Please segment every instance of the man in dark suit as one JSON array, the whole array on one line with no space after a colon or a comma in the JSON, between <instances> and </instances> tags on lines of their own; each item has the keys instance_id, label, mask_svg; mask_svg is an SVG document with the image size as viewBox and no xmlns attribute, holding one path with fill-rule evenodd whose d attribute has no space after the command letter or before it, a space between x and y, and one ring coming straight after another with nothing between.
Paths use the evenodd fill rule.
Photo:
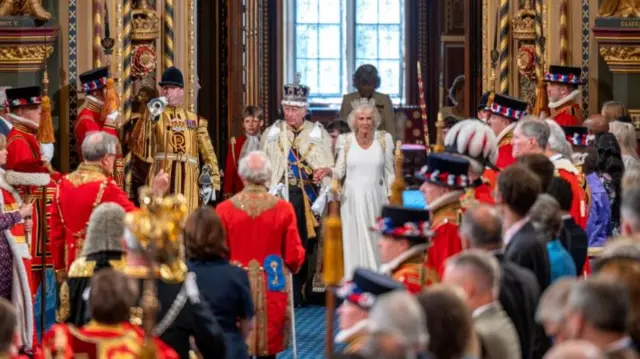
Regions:
<instances>
[{"instance_id":1,"label":"man in dark suit","mask_svg":"<svg viewBox=\"0 0 640 359\"><path fill-rule=\"evenodd\" d=\"M542 293L550 283L550 265L546 245L540 235L534 228L527 215L541 191L540 181L535 174L528 169L520 165L513 165L501 172L498 178L498 188L496 202L502 210L502 219L504 231L505 257L525 268L530 269L535 275Z\"/></svg>"},{"instance_id":2,"label":"man in dark suit","mask_svg":"<svg viewBox=\"0 0 640 359\"><path fill-rule=\"evenodd\" d=\"M498 212L490 205L480 205L467 210L463 218L460 230L460 235L464 248L481 249L491 252L498 261L501 268L501 278L499 300L503 308L514 324L519 337L522 355L522 359L528 359L532 358L536 327L534 317L540 293L536 277L531 271L516 264L505 258L503 247L502 232L502 224Z\"/></svg>"},{"instance_id":3,"label":"man in dark suit","mask_svg":"<svg viewBox=\"0 0 640 359\"><path fill-rule=\"evenodd\" d=\"M573 195L571 191L571 185L565 180L560 177L554 177L551 182L547 192L557 200L563 212L562 219L563 219L562 228L559 237L560 241L564 247L571 255L574 261L577 271L578 276L582 275L582 270L587 259L588 245L588 237L586 233L575 221L569 213L573 199Z\"/></svg>"}]
</instances>

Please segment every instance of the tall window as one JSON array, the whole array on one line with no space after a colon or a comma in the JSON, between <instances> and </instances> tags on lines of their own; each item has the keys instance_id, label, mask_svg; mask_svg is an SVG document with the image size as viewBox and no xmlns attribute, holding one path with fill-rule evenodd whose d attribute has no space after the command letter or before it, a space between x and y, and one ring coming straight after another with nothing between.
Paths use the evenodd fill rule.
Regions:
<instances>
[{"instance_id":1,"label":"tall window","mask_svg":"<svg viewBox=\"0 0 640 359\"><path fill-rule=\"evenodd\" d=\"M353 91L352 75L357 67L363 64L372 64L377 67L381 78L380 92L389 94L396 103L403 99L404 83L404 69L403 65L404 47L404 0L290 0L288 12L294 26L287 31L288 45L288 65L287 82L292 81L297 72L301 73L302 82L311 87L310 100L317 103L340 103L343 94Z\"/></svg>"}]
</instances>

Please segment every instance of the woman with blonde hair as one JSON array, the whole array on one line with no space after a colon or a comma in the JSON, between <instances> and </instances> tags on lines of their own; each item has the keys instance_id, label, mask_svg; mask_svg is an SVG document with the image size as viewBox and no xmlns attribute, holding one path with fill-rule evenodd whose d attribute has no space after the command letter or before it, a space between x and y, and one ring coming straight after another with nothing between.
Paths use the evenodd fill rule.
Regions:
<instances>
[{"instance_id":1,"label":"woman with blonde hair","mask_svg":"<svg viewBox=\"0 0 640 359\"><path fill-rule=\"evenodd\" d=\"M601 115L605 117L606 121L610 123L614 121L630 122L630 117L628 111L626 107L622 102L618 101L608 101L603 104L601 111Z\"/></svg>"},{"instance_id":2,"label":"woman with blonde hair","mask_svg":"<svg viewBox=\"0 0 640 359\"><path fill-rule=\"evenodd\" d=\"M638 162L639 158L637 152L637 147L636 132L635 128L632 124L619 121L614 121L609 124L610 128L610 132L614 135L620 147L625 169L629 168L634 164Z\"/></svg>"},{"instance_id":3,"label":"woman with blonde hair","mask_svg":"<svg viewBox=\"0 0 640 359\"><path fill-rule=\"evenodd\" d=\"M344 272L350 275L357 266L377 270L379 263L375 234L370 231L383 205L387 203L390 187L394 179L394 160L393 153L394 145L391 135L385 131L376 130L382 120L373 100L361 99L353 102L353 110L348 117L347 123L353 132L339 135L336 146L337 158L333 174L336 179L343 181L343 191L340 199L343 235Z\"/></svg>"}]
</instances>

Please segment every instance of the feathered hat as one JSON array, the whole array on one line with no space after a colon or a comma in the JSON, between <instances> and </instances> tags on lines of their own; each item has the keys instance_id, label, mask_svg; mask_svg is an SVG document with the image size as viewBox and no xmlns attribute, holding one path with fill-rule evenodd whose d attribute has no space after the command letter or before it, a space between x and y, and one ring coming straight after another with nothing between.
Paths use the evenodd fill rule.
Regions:
<instances>
[{"instance_id":1,"label":"feathered hat","mask_svg":"<svg viewBox=\"0 0 640 359\"><path fill-rule=\"evenodd\" d=\"M464 156L470 160L478 162L483 166L494 168L497 158L497 139L492 129L487 125L481 121L474 119L468 119L457 123L449 130L445 139L444 144L446 152L457 154Z\"/></svg>"}]
</instances>

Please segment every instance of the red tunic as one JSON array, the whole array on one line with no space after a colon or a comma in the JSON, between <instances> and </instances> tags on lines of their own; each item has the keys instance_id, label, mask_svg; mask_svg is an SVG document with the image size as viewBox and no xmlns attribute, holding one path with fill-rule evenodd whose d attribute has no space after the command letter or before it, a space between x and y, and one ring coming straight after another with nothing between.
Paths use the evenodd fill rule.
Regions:
<instances>
[{"instance_id":1,"label":"red tunic","mask_svg":"<svg viewBox=\"0 0 640 359\"><path fill-rule=\"evenodd\" d=\"M253 299L256 310L256 323L255 328L247 341L250 356L260 356L275 355L288 347L291 333L290 304L289 297L292 285L289 273L297 273L304 261L306 255L299 236L293 205L267 193L265 187L251 186L217 206L216 210L227 232L227 239L232 263L241 266L247 270L251 286ZM267 257L273 255L281 257L281 265L271 260L265 267L263 263ZM268 286L281 284L280 288Z\"/></svg>"},{"instance_id":2,"label":"red tunic","mask_svg":"<svg viewBox=\"0 0 640 359\"><path fill-rule=\"evenodd\" d=\"M462 209L461 205L459 201L454 202L432 211L432 218L431 229L434 233L432 240L432 244L428 251L426 263L428 269L435 270L438 276L438 282L442 277L444 272L446 259L458 253L462 250L462 245L461 240L458 234L459 219Z\"/></svg>"},{"instance_id":3,"label":"red tunic","mask_svg":"<svg viewBox=\"0 0 640 359\"><path fill-rule=\"evenodd\" d=\"M118 131L112 126L106 125L104 120L102 117L102 106L88 96L86 106L79 112L74 129L76 140L76 150L79 158L82 162L82 152L81 147L84 140L89 132L97 132L101 131L110 134L114 136L119 137ZM123 174L124 170L122 157L119 155L115 163L114 176L115 181L122 187L124 178Z\"/></svg>"},{"instance_id":4,"label":"red tunic","mask_svg":"<svg viewBox=\"0 0 640 359\"><path fill-rule=\"evenodd\" d=\"M498 137L498 156L496 161L496 165L499 169L503 169L509 166L515 162L515 158L513 156L513 147L512 143L513 135L513 129L516 127L512 124L503 130Z\"/></svg>"},{"instance_id":5,"label":"red tunic","mask_svg":"<svg viewBox=\"0 0 640 359\"><path fill-rule=\"evenodd\" d=\"M437 273L432 269L427 268L425 264L426 245L422 246L415 246L409 249L410 255L391 270L389 274L394 279L404 284L408 291L413 294L418 294L426 287L439 281ZM400 255L405 255L406 252Z\"/></svg>"},{"instance_id":6,"label":"red tunic","mask_svg":"<svg viewBox=\"0 0 640 359\"><path fill-rule=\"evenodd\" d=\"M482 176L488 186L490 191L493 191L496 187L497 183L497 179L499 172L495 170L488 168L486 168Z\"/></svg>"},{"instance_id":7,"label":"red tunic","mask_svg":"<svg viewBox=\"0 0 640 359\"><path fill-rule=\"evenodd\" d=\"M564 126L579 126L583 123L584 119L584 115L580 105L572 101L571 101L566 104L558 108L554 109L554 113L553 118L559 125Z\"/></svg>"},{"instance_id":8,"label":"red tunic","mask_svg":"<svg viewBox=\"0 0 640 359\"><path fill-rule=\"evenodd\" d=\"M243 184L238 174L238 164L242 148L246 140L246 136L243 135L238 137L231 137L230 141L228 146L224 173L225 177L223 185L223 192L224 198L228 198L239 192L243 189Z\"/></svg>"},{"instance_id":9,"label":"red tunic","mask_svg":"<svg viewBox=\"0 0 640 359\"><path fill-rule=\"evenodd\" d=\"M104 325L92 321L80 328L64 324L56 324L46 333L43 343L44 358L59 358L70 359L74 358L103 359L140 358L143 349L144 337L144 331L140 328L128 323L123 323L116 325ZM156 352L153 358L168 359L178 359L179 357L175 351L159 339L154 337Z\"/></svg>"},{"instance_id":10,"label":"red tunic","mask_svg":"<svg viewBox=\"0 0 640 359\"><path fill-rule=\"evenodd\" d=\"M100 203L113 202L123 207L125 211L129 212L137 209L133 203L129 200L126 194L102 168L96 165L82 163L76 171L66 175L60 180L53 200L53 204L50 208L50 241L55 269L67 271L75 259L82 251L86 230L91 213Z\"/></svg>"},{"instance_id":11,"label":"red tunic","mask_svg":"<svg viewBox=\"0 0 640 359\"><path fill-rule=\"evenodd\" d=\"M556 170L556 175L567 181L571 186L573 197L570 213L569 213L575 221L581 228L586 229L588 217L586 198L586 196L579 178L582 174L572 165L570 161L564 158L557 158L557 156L551 158Z\"/></svg>"}]
</instances>

